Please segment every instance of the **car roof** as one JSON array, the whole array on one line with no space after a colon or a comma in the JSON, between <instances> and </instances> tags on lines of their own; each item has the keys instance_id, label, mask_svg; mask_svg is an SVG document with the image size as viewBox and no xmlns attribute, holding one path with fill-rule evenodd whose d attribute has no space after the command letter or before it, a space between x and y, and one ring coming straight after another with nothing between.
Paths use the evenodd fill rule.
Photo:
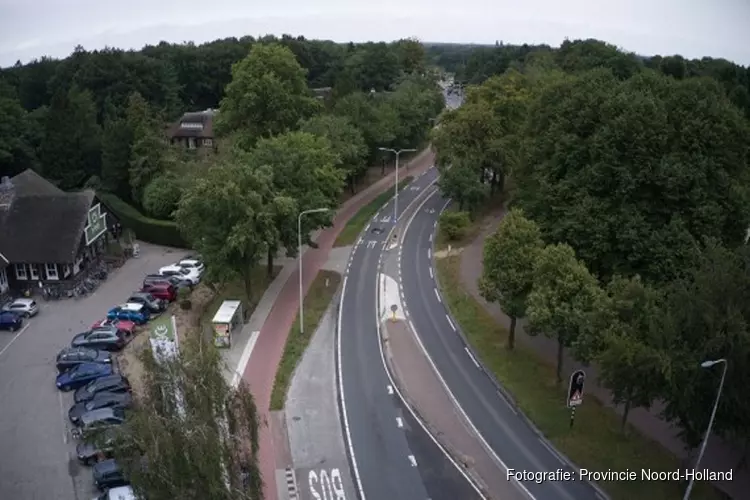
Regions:
<instances>
[{"instance_id":1,"label":"car roof","mask_svg":"<svg viewBox=\"0 0 750 500\"><path fill-rule=\"evenodd\" d=\"M68 347L64 348L58 353L57 358L67 355L76 354L80 352L90 352L88 351L94 352L95 350L91 348L79 346L77 347Z\"/></svg>"},{"instance_id":2,"label":"car roof","mask_svg":"<svg viewBox=\"0 0 750 500\"><path fill-rule=\"evenodd\" d=\"M106 369L111 366L107 364L89 362L85 362L78 365L73 369L76 370L83 370L88 368L95 367L102 370L102 371L106 371Z\"/></svg>"},{"instance_id":3,"label":"car roof","mask_svg":"<svg viewBox=\"0 0 750 500\"><path fill-rule=\"evenodd\" d=\"M128 302L119 306L121 309L133 311L141 311L144 307L144 305L139 303L132 303Z\"/></svg>"},{"instance_id":4,"label":"car roof","mask_svg":"<svg viewBox=\"0 0 750 500\"><path fill-rule=\"evenodd\" d=\"M104 407L85 412L81 417L81 420L84 425L89 422L100 420L115 415L115 409L110 407Z\"/></svg>"},{"instance_id":5,"label":"car roof","mask_svg":"<svg viewBox=\"0 0 750 500\"><path fill-rule=\"evenodd\" d=\"M198 259L192 258L186 258L179 261L179 264L185 263L186 264L199 264L203 263Z\"/></svg>"},{"instance_id":6,"label":"car roof","mask_svg":"<svg viewBox=\"0 0 750 500\"><path fill-rule=\"evenodd\" d=\"M31 305L35 302L33 299L27 298L18 298L13 301L10 305L16 304L20 304L27 305L27 306Z\"/></svg>"},{"instance_id":7,"label":"car roof","mask_svg":"<svg viewBox=\"0 0 750 500\"><path fill-rule=\"evenodd\" d=\"M128 380L120 374L111 374L97 379L91 382L92 385L100 386L103 385L112 385Z\"/></svg>"},{"instance_id":8,"label":"car roof","mask_svg":"<svg viewBox=\"0 0 750 500\"><path fill-rule=\"evenodd\" d=\"M122 400L131 397L129 393L118 393L107 391L102 391L97 393L96 393L94 397L91 401L98 400L104 400L102 399L111 400Z\"/></svg>"},{"instance_id":9,"label":"car roof","mask_svg":"<svg viewBox=\"0 0 750 500\"><path fill-rule=\"evenodd\" d=\"M119 465L117 463L115 459L108 459L97 462L94 466L95 469L100 472L105 471L113 471L119 469Z\"/></svg>"},{"instance_id":10,"label":"car roof","mask_svg":"<svg viewBox=\"0 0 750 500\"><path fill-rule=\"evenodd\" d=\"M121 487L112 488L108 490L108 500L136 500L134 491L131 486L123 486Z\"/></svg>"}]
</instances>

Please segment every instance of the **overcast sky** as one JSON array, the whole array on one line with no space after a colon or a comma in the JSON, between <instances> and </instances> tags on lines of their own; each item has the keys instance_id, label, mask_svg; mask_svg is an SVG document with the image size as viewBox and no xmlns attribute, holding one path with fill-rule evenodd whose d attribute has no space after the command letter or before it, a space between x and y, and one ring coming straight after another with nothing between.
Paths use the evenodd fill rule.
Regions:
<instances>
[{"instance_id":1,"label":"overcast sky","mask_svg":"<svg viewBox=\"0 0 750 500\"><path fill-rule=\"evenodd\" d=\"M0 67L46 55L65 58L79 44L89 50L111 46L123 48L138 48L164 40L172 42L192 41L199 43L222 37L287 33L342 41L393 40L406 37L416 37L424 41L492 43L498 40L508 43L545 43L556 46L566 38L598 38L643 55L678 53L690 58L707 56L724 58L750 66L750 0L369 0L141 0L0 0Z\"/></svg>"}]
</instances>

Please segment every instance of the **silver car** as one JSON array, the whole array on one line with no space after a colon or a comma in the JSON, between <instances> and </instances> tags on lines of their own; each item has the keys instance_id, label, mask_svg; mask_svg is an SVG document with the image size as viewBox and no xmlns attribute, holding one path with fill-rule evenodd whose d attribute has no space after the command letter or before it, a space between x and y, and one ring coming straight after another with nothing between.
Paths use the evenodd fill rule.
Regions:
<instances>
[{"instance_id":1,"label":"silver car","mask_svg":"<svg viewBox=\"0 0 750 500\"><path fill-rule=\"evenodd\" d=\"M33 299L27 298L19 298L3 306L3 310L17 313L25 318L32 317L38 314L39 310L37 303Z\"/></svg>"}]
</instances>

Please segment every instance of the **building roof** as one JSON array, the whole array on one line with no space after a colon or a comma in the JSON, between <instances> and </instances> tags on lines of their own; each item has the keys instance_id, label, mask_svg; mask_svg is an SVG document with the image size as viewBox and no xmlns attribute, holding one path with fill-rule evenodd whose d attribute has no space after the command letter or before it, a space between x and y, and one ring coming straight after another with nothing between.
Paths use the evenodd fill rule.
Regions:
<instances>
[{"instance_id":1,"label":"building roof","mask_svg":"<svg viewBox=\"0 0 750 500\"><path fill-rule=\"evenodd\" d=\"M75 259L87 220L88 212L95 197L94 191L88 190L72 193L65 193L32 171L28 170L11 179L16 193L10 206L0 210L0 232L3 236L0 246L0 253L12 263L71 263Z\"/></svg>"},{"instance_id":2,"label":"building roof","mask_svg":"<svg viewBox=\"0 0 750 500\"><path fill-rule=\"evenodd\" d=\"M225 300L217 311L212 321L214 323L228 323L230 322L241 305L241 301L237 300Z\"/></svg>"},{"instance_id":3,"label":"building roof","mask_svg":"<svg viewBox=\"0 0 750 500\"><path fill-rule=\"evenodd\" d=\"M41 195L60 195L65 193L63 191L31 169L27 169L12 178L12 183L15 188L16 196Z\"/></svg>"},{"instance_id":4,"label":"building roof","mask_svg":"<svg viewBox=\"0 0 750 500\"><path fill-rule=\"evenodd\" d=\"M184 114L179 121L170 126L167 133L170 138L192 137L197 138L214 138L213 125L213 121L218 110L208 109L207 110L198 112L189 112Z\"/></svg>"}]
</instances>

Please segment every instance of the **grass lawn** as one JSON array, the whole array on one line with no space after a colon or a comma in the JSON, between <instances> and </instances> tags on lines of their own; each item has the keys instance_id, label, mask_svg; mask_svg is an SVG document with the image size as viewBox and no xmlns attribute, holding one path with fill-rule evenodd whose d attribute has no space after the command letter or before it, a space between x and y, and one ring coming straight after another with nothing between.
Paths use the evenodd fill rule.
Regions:
<instances>
[{"instance_id":1,"label":"grass lawn","mask_svg":"<svg viewBox=\"0 0 750 500\"><path fill-rule=\"evenodd\" d=\"M253 284L251 296L246 295L244 285L239 281L230 282L221 287L207 305L201 315L201 324L203 332L211 331L211 327L210 323L224 300L241 300L247 319L251 315L269 285L278 274L282 266L274 266L272 276L268 276L266 264L260 264L253 270Z\"/></svg>"},{"instance_id":2,"label":"grass lawn","mask_svg":"<svg viewBox=\"0 0 750 500\"><path fill-rule=\"evenodd\" d=\"M386 204L393 195L392 187L392 183L390 188L378 196L368 204L363 207L351 218L338 236L333 247L340 247L354 244L360 234L367 224L382 206ZM411 175L399 180L399 187L401 191L414 179Z\"/></svg>"},{"instance_id":3,"label":"grass lawn","mask_svg":"<svg viewBox=\"0 0 750 500\"><path fill-rule=\"evenodd\" d=\"M513 353L505 348L507 332L463 287L459 278L460 257L455 255L437 260L437 270L444 298L468 339L480 355L485 365L510 392L522 410L555 445L564 454L580 467L595 471L617 471L634 470L640 475L641 468L662 471L676 471L680 466L679 460L660 445L642 436L632 426L624 436L619 430L620 417L612 410L603 406L596 398L590 397L577 410L574 429L569 429L569 410L564 406L565 388L555 383L554 367L539 360L533 352L517 344ZM681 498L685 485L675 482L644 482L634 481L601 482L600 486L615 500L661 500ZM697 483L691 498L716 499L722 498L721 494L707 483Z\"/></svg>"},{"instance_id":4,"label":"grass lawn","mask_svg":"<svg viewBox=\"0 0 750 500\"><path fill-rule=\"evenodd\" d=\"M463 237L456 241L449 241L439 224L437 234L435 240L435 249L439 251L447 249L449 244L454 248L458 248L466 245L475 239L483 228L484 224L487 220L487 216L496 213L500 214L503 204L503 197L497 196L489 201L475 217L467 228ZM458 205L454 203L449 206L445 211L458 211Z\"/></svg>"},{"instance_id":5,"label":"grass lawn","mask_svg":"<svg viewBox=\"0 0 750 500\"><path fill-rule=\"evenodd\" d=\"M279 410L283 408L287 392L295 369L307 347L312 335L317 329L319 323L328 308L341 280L341 275L333 271L321 270L314 280L304 300L305 335L300 334L299 317L296 318L288 337L281 361L278 367L274 382L270 405L270 410Z\"/></svg>"}]
</instances>

